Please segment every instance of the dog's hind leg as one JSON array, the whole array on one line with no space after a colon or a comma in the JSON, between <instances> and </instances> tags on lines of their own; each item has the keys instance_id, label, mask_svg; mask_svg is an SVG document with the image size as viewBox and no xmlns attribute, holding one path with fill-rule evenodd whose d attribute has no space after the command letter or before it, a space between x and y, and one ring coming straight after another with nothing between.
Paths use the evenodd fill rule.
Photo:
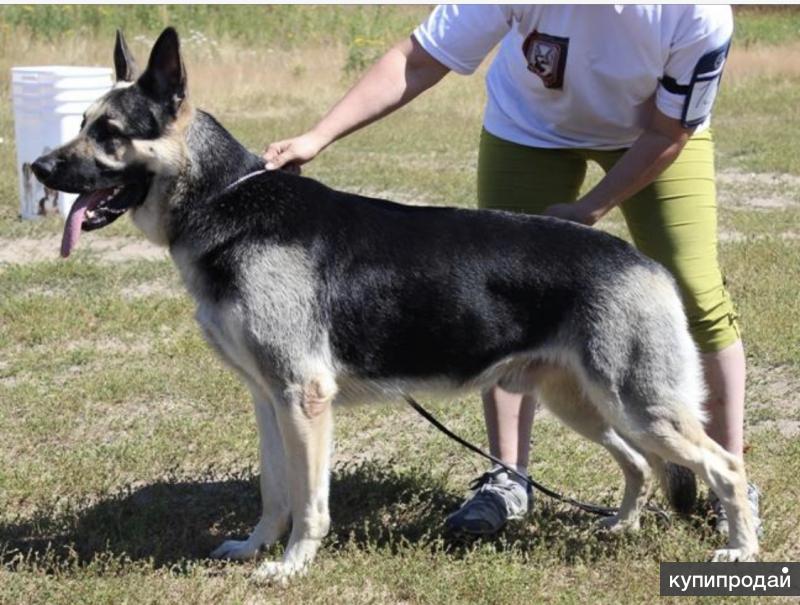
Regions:
<instances>
[{"instance_id":1,"label":"dog's hind leg","mask_svg":"<svg viewBox=\"0 0 800 605\"><path fill-rule=\"evenodd\" d=\"M623 473L625 481L624 495L618 514L601 521L602 526L613 532L638 530L640 523L640 513L648 494L650 468L645 457L613 429L587 398L571 375L562 370L554 370L542 376L537 387L545 406L565 424L586 438L603 446L612 456L619 465Z\"/></svg>"},{"instance_id":2,"label":"dog's hind leg","mask_svg":"<svg viewBox=\"0 0 800 605\"><path fill-rule=\"evenodd\" d=\"M717 550L714 557L715 561L752 561L758 552L758 546L753 517L747 498L747 481L743 462L722 448L706 434L699 419L692 412L690 408L678 403L666 403L662 401L657 405L629 404L624 422L626 435L639 447L666 460L690 469L703 479L720 499L728 515L730 527L729 544L723 549Z\"/></svg>"},{"instance_id":3,"label":"dog's hind leg","mask_svg":"<svg viewBox=\"0 0 800 605\"><path fill-rule=\"evenodd\" d=\"M227 540L210 555L214 558L219 558L243 560L255 557L263 546L268 546L277 541L288 529L290 516L286 478L284 449L273 404L256 389L251 389L257 422L259 439L260 473L260 489L262 504L262 515L258 523L246 540Z\"/></svg>"},{"instance_id":4,"label":"dog's hind leg","mask_svg":"<svg viewBox=\"0 0 800 605\"><path fill-rule=\"evenodd\" d=\"M332 402L336 390L333 379L319 379L308 380L305 384L291 386L285 391L283 400L276 403L275 410L284 446L292 523L290 538L282 562L263 562L253 575L256 580L284 580L291 576L304 572L315 556L321 541L328 532L330 525L328 503L329 481L329 468L332 444L333 423Z\"/></svg>"}]
</instances>

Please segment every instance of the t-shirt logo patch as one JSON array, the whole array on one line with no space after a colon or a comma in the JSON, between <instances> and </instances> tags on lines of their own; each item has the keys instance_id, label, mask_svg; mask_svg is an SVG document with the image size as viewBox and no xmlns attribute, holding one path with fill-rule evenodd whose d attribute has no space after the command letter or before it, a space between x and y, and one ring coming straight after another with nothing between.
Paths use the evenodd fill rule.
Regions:
<instances>
[{"instance_id":1,"label":"t-shirt logo patch","mask_svg":"<svg viewBox=\"0 0 800 605\"><path fill-rule=\"evenodd\" d=\"M523 47L523 53L528 63L527 69L541 78L545 87L553 89L562 89L569 42L569 38L553 36L535 31L526 38Z\"/></svg>"}]
</instances>

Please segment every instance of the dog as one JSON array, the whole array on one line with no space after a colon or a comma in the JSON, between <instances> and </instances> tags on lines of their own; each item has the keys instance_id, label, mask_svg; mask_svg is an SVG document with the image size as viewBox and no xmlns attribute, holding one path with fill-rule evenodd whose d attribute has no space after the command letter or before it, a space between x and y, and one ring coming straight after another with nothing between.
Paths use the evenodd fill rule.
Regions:
<instances>
[{"instance_id":1,"label":"dog","mask_svg":"<svg viewBox=\"0 0 800 605\"><path fill-rule=\"evenodd\" d=\"M607 521L610 530L636 530L652 470L675 501L692 481L670 481L677 464L700 476L721 499L730 520L729 544L714 553L714 560L752 560L758 552L743 463L709 438L703 429L705 396L700 359L691 337L676 285L667 271L623 241L601 231L552 218L443 207L413 207L333 190L314 180L282 171L263 171L263 160L240 145L212 116L193 107L187 95L187 78L176 30L167 27L154 44L145 70L140 73L120 31L113 51L117 85L88 109L78 137L34 161L33 172L47 187L80 194L65 224L62 255L69 256L81 232L101 228L127 213L151 242L167 247L197 307L195 316L208 342L246 384L252 394L260 439L262 517L246 541L225 541L211 556L247 560L291 530L282 561L261 563L254 574L261 579L284 579L307 570L330 526L328 498L334 405L362 400L396 399L408 391L454 392L499 386L514 393L535 393L554 414L581 435L604 446L621 466L626 484L619 514Z\"/></svg>"}]
</instances>

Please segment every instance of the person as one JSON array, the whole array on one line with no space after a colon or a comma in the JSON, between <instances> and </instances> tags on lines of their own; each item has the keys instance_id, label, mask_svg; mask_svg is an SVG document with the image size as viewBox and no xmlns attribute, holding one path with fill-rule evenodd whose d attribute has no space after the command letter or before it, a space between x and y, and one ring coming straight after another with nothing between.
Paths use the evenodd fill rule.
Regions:
<instances>
[{"instance_id":1,"label":"person","mask_svg":"<svg viewBox=\"0 0 800 605\"><path fill-rule=\"evenodd\" d=\"M545 214L591 226L619 205L636 247L671 270L681 290L692 334L701 352L708 391L708 434L734 455L742 457L745 384L745 357L736 315L718 263L714 154L709 119L733 32L731 7L678 5L547 5L543 6L439 5L411 36L387 51L308 133L270 144L263 155L268 169L299 167L335 141L395 111L437 83L448 73L472 74L492 49L500 44L486 76L487 100L480 139L477 178L478 204L482 208ZM522 482L495 466L472 483L473 493L446 521L451 530L478 535L496 533L508 521L526 515L532 497ZM496 386L481 394L491 453L526 475L536 396L509 393ZM589 160L598 163L606 174L587 194L579 196ZM725 514L716 501L717 529L727 532ZM758 489L749 485L749 499L758 520Z\"/></svg>"}]
</instances>

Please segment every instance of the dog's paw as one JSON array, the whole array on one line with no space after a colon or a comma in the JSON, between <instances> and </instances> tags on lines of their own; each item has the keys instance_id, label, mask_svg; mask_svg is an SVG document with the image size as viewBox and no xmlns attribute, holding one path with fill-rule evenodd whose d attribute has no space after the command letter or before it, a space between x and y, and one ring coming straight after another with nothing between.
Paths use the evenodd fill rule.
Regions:
<instances>
[{"instance_id":1,"label":"dog's paw","mask_svg":"<svg viewBox=\"0 0 800 605\"><path fill-rule=\"evenodd\" d=\"M256 557L260 550L260 545L250 540L236 541L238 540L227 540L211 553L211 558L217 559L240 560L248 560Z\"/></svg>"},{"instance_id":2,"label":"dog's paw","mask_svg":"<svg viewBox=\"0 0 800 605\"><path fill-rule=\"evenodd\" d=\"M638 518L634 520L627 519L623 519L618 515L613 515L600 520L598 524L601 531L613 534L633 533L640 529L640 524Z\"/></svg>"},{"instance_id":3,"label":"dog's paw","mask_svg":"<svg viewBox=\"0 0 800 605\"><path fill-rule=\"evenodd\" d=\"M725 548L716 550L712 558L712 562L747 562L756 561L755 554L745 549L739 548Z\"/></svg>"},{"instance_id":4,"label":"dog's paw","mask_svg":"<svg viewBox=\"0 0 800 605\"><path fill-rule=\"evenodd\" d=\"M308 566L276 561L265 561L252 573L250 580L258 584L262 584L286 586L291 578L297 576L305 574Z\"/></svg>"}]
</instances>

